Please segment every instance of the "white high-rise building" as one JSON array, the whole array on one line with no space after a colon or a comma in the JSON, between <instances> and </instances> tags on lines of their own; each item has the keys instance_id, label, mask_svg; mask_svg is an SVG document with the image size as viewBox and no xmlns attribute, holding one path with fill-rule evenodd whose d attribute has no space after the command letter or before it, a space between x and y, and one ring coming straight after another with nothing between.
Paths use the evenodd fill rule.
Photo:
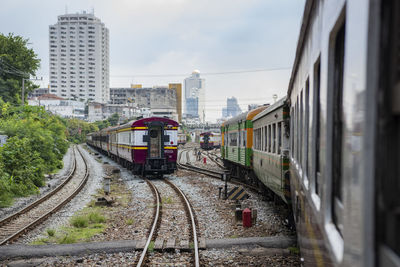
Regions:
<instances>
[{"instance_id":1,"label":"white high-rise building","mask_svg":"<svg viewBox=\"0 0 400 267\"><path fill-rule=\"evenodd\" d=\"M92 14L84 12L80 14L69 14L58 16L58 23L49 26L49 45L50 89L50 93L64 98L82 101L93 101L103 103L109 102L109 31L101 21Z\"/></svg>"},{"instance_id":2,"label":"white high-rise building","mask_svg":"<svg viewBox=\"0 0 400 267\"><path fill-rule=\"evenodd\" d=\"M202 123L205 121L205 79L200 79L200 73L197 69L192 72L192 75L184 80L185 92L186 114L194 117L198 117Z\"/></svg>"}]
</instances>

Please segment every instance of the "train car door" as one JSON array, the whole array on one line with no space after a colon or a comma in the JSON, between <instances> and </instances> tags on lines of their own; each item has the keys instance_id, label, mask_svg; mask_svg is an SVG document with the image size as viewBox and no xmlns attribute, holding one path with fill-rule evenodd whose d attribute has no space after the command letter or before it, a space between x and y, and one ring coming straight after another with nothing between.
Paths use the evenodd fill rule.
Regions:
<instances>
[{"instance_id":1,"label":"train car door","mask_svg":"<svg viewBox=\"0 0 400 267\"><path fill-rule=\"evenodd\" d=\"M162 139L161 141L162 135L162 127L158 126L150 126L148 130L149 134L149 153L148 157L151 158L161 158L162 144Z\"/></svg>"},{"instance_id":2,"label":"train car door","mask_svg":"<svg viewBox=\"0 0 400 267\"><path fill-rule=\"evenodd\" d=\"M378 102L377 109L376 127L377 131L375 141L375 185L377 194L375 201L376 212L375 213L376 222L375 227L376 235L377 265L390 267L400 266L400 199L399 195L400 189L400 83L400 35L399 31L400 23L400 1L394 1L382 0L381 35L380 52L379 85L376 94Z\"/></svg>"}]
</instances>

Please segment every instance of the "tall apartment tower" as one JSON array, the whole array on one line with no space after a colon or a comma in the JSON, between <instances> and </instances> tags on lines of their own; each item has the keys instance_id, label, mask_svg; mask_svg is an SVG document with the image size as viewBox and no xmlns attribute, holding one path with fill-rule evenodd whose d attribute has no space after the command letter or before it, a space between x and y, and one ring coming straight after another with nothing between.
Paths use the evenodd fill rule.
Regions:
<instances>
[{"instance_id":1,"label":"tall apartment tower","mask_svg":"<svg viewBox=\"0 0 400 267\"><path fill-rule=\"evenodd\" d=\"M197 69L192 72L192 75L184 80L185 92L186 114L192 117L198 117L202 123L205 121L205 79L200 79L200 73Z\"/></svg>"},{"instance_id":2,"label":"tall apartment tower","mask_svg":"<svg viewBox=\"0 0 400 267\"><path fill-rule=\"evenodd\" d=\"M109 99L109 31L101 21L92 14L84 12L80 14L67 14L59 16L56 24L49 26L49 33L50 93L64 98L84 101L106 103Z\"/></svg>"}]
</instances>

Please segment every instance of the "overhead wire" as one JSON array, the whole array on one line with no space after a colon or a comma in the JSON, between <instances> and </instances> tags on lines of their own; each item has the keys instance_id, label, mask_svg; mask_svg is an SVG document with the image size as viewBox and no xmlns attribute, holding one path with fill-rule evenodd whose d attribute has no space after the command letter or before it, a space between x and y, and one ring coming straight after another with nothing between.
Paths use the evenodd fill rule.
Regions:
<instances>
[{"instance_id":1,"label":"overhead wire","mask_svg":"<svg viewBox=\"0 0 400 267\"><path fill-rule=\"evenodd\" d=\"M223 75L236 74L252 73L259 72L267 72L285 70L289 70L292 68L290 67L280 67L276 68L257 69L249 70L245 70L231 71L213 72L209 72L201 73L202 76ZM183 77L188 76L188 72L184 74L146 74L118 75L110 75L110 77L122 78L143 77Z\"/></svg>"},{"instance_id":2,"label":"overhead wire","mask_svg":"<svg viewBox=\"0 0 400 267\"><path fill-rule=\"evenodd\" d=\"M0 57L0 63L2 66L2 68L0 68L0 71L10 74L19 76L24 77L29 76L29 73L27 73L16 68L10 64L5 61ZM3 68L6 67L7 69Z\"/></svg>"}]
</instances>

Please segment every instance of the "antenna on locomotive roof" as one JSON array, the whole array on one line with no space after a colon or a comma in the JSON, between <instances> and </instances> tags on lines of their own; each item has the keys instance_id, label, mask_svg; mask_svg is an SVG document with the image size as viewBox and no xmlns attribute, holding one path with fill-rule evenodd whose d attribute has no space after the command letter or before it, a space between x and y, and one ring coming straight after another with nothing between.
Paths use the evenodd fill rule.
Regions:
<instances>
[{"instance_id":1,"label":"antenna on locomotive roof","mask_svg":"<svg viewBox=\"0 0 400 267\"><path fill-rule=\"evenodd\" d=\"M274 103L275 103L278 97L277 94L273 94Z\"/></svg>"}]
</instances>

